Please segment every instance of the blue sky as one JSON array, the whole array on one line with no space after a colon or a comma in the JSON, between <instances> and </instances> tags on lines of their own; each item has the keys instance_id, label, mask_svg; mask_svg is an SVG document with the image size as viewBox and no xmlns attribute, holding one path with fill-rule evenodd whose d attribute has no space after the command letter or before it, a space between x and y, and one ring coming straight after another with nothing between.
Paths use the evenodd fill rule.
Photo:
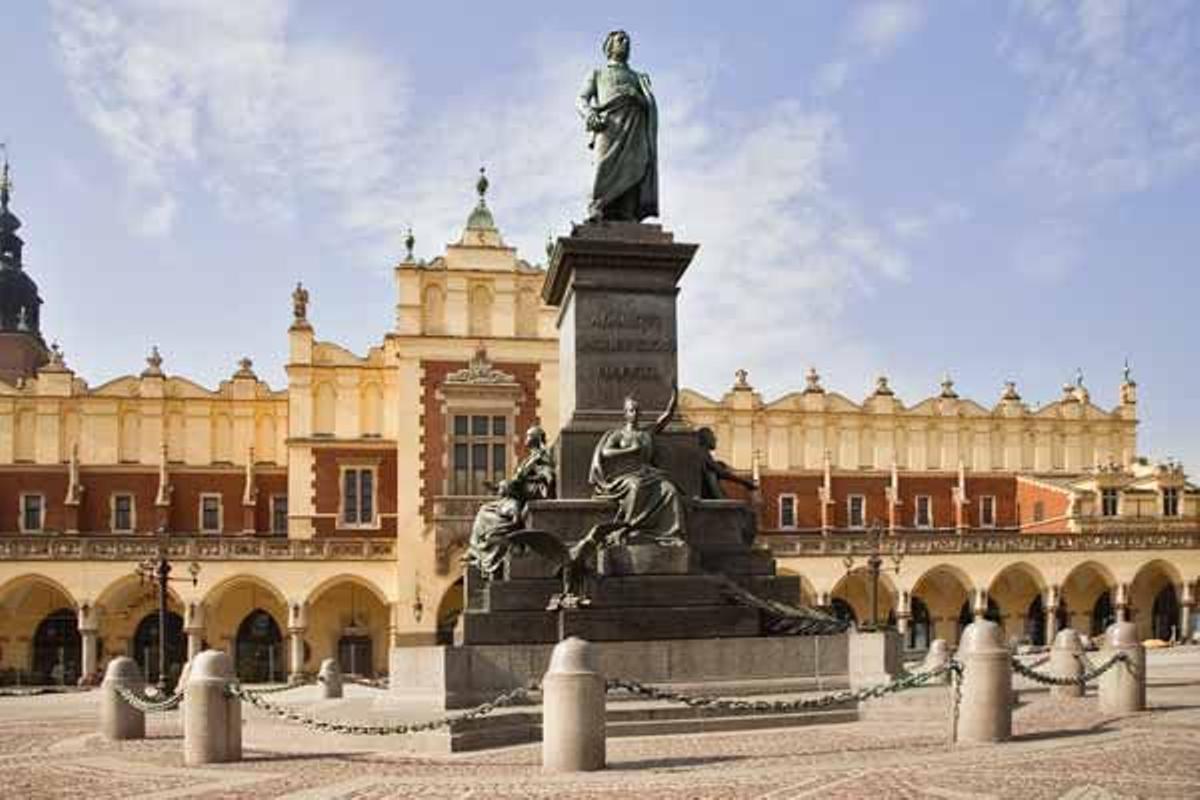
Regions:
<instances>
[{"instance_id":1,"label":"blue sky","mask_svg":"<svg viewBox=\"0 0 1200 800\"><path fill-rule=\"evenodd\" d=\"M768 399L802 386L804 369L815 364L829 387L861 400L882 372L909 404L933 393L947 369L963 394L990 405L1011 377L1028 402L1047 402L1081 367L1095 402L1112 406L1126 356L1140 385L1143 451L1200 464L1200 372L1196 366L1200 182L1200 6L1187 2L1004 2L609 3L517 2L92 2L9 3L0 71L5 76L0 135L10 143L17 213L24 219L28 267L46 298L42 328L65 349L68 363L93 385L140 368L151 343L162 349L166 369L215 386L248 354L271 385L282 385L291 287L300 278L310 288L316 333L361 352L391 327L395 299L390 269L411 223L420 256L431 257L458 234L472 202L476 169L488 165L497 223L528 260L541 261L545 238L582 216L590 166L572 100L608 29L629 29L635 66L651 74L661 107L662 222L702 248L681 294L681 382L713 396L725 391L740 366Z\"/></svg>"}]
</instances>

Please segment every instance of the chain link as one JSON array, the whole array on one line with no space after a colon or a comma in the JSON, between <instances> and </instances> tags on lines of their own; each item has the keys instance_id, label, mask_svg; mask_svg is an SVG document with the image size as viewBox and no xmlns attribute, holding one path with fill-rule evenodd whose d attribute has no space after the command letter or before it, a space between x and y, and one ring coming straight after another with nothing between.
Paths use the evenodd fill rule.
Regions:
<instances>
[{"instance_id":1,"label":"chain link","mask_svg":"<svg viewBox=\"0 0 1200 800\"><path fill-rule=\"evenodd\" d=\"M759 713L791 713L829 708L834 706L869 700L921 686L945 674L957 672L961 668L955 661L928 671L904 675L889 683L876 685L855 691L846 690L816 697L785 701L746 700L684 694L643 684L637 681L622 679L612 679L607 682L608 691L623 691L656 700L680 703L693 708L713 708L722 710L751 711Z\"/></svg>"},{"instance_id":2,"label":"chain link","mask_svg":"<svg viewBox=\"0 0 1200 800\"><path fill-rule=\"evenodd\" d=\"M246 689L247 692L252 692L257 695L267 695L279 693L308 685L316 683L318 679L306 678L287 683L279 686L266 687L259 689Z\"/></svg>"},{"instance_id":3,"label":"chain link","mask_svg":"<svg viewBox=\"0 0 1200 800\"><path fill-rule=\"evenodd\" d=\"M1125 652L1118 652L1102 665L1087 670L1078 677L1065 677L1040 673L1022 663L1014 657L1010 658L1014 671L1023 676L1038 683L1051 686L1086 686L1120 662L1125 662L1130 659Z\"/></svg>"},{"instance_id":4,"label":"chain link","mask_svg":"<svg viewBox=\"0 0 1200 800\"><path fill-rule=\"evenodd\" d=\"M534 682L527 687L516 688L497 697L489 702L463 712L419 723L400 723L392 725L371 725L319 719L307 714L275 704L263 698L262 693L245 689L239 685L231 686L229 690L231 696L240 698L263 711L285 721L297 723L324 732L357 735L402 735L436 730L460 722L476 719L492 713L501 708L528 700L531 693L538 690L539 686Z\"/></svg>"},{"instance_id":5,"label":"chain link","mask_svg":"<svg viewBox=\"0 0 1200 800\"><path fill-rule=\"evenodd\" d=\"M184 692L181 691L162 700L158 700L148 697L123 686L113 686L116 693L127 703L135 709L144 713L158 713L172 711L179 707L184 697Z\"/></svg>"},{"instance_id":6,"label":"chain link","mask_svg":"<svg viewBox=\"0 0 1200 800\"><path fill-rule=\"evenodd\" d=\"M389 682L388 678L371 679L352 677L344 677L342 681L378 690L389 690Z\"/></svg>"}]
</instances>

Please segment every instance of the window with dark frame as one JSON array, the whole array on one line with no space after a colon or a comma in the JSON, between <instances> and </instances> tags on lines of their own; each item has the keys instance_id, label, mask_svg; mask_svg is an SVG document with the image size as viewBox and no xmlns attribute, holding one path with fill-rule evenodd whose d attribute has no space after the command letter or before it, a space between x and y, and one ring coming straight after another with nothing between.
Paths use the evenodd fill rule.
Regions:
<instances>
[{"instance_id":1,"label":"window with dark frame","mask_svg":"<svg viewBox=\"0 0 1200 800\"><path fill-rule=\"evenodd\" d=\"M1179 489L1172 487L1162 489L1162 508L1164 517L1175 517L1179 516Z\"/></svg>"},{"instance_id":2,"label":"window with dark frame","mask_svg":"<svg viewBox=\"0 0 1200 800\"><path fill-rule=\"evenodd\" d=\"M1115 488L1104 488L1101 493L1101 514L1105 517L1114 517L1118 516L1119 510L1119 491Z\"/></svg>"},{"instance_id":3,"label":"window with dark frame","mask_svg":"<svg viewBox=\"0 0 1200 800\"><path fill-rule=\"evenodd\" d=\"M23 530L29 532L42 532L44 521L44 497L39 494L27 494L22 496L22 514Z\"/></svg>"},{"instance_id":4,"label":"window with dark frame","mask_svg":"<svg viewBox=\"0 0 1200 800\"><path fill-rule=\"evenodd\" d=\"M796 497L793 495L781 495L779 499L779 528L796 528Z\"/></svg>"},{"instance_id":5,"label":"window with dark frame","mask_svg":"<svg viewBox=\"0 0 1200 800\"><path fill-rule=\"evenodd\" d=\"M996 498L993 496L982 496L980 499L980 523L981 527L995 527L996 523Z\"/></svg>"},{"instance_id":6,"label":"window with dark frame","mask_svg":"<svg viewBox=\"0 0 1200 800\"><path fill-rule=\"evenodd\" d=\"M1042 501L1035 501L1033 509L1033 522L1039 523L1045 520L1045 503Z\"/></svg>"},{"instance_id":7,"label":"window with dark frame","mask_svg":"<svg viewBox=\"0 0 1200 800\"><path fill-rule=\"evenodd\" d=\"M914 521L915 527L922 528L930 528L933 526L932 511L932 498L928 495L918 495L915 499L915 517Z\"/></svg>"},{"instance_id":8,"label":"window with dark frame","mask_svg":"<svg viewBox=\"0 0 1200 800\"><path fill-rule=\"evenodd\" d=\"M342 524L352 526L370 526L375 523L374 492L375 477L373 468L346 468L343 473L342 502Z\"/></svg>"},{"instance_id":9,"label":"window with dark frame","mask_svg":"<svg viewBox=\"0 0 1200 800\"><path fill-rule=\"evenodd\" d=\"M113 505L112 528L113 532L132 532L134 527L133 518L133 496L129 494L115 494L112 499Z\"/></svg>"},{"instance_id":10,"label":"window with dark frame","mask_svg":"<svg viewBox=\"0 0 1200 800\"><path fill-rule=\"evenodd\" d=\"M451 427L451 470L449 491L451 495L479 496L493 493L495 485L508 476L508 417L503 415L485 414L454 414Z\"/></svg>"},{"instance_id":11,"label":"window with dark frame","mask_svg":"<svg viewBox=\"0 0 1200 800\"><path fill-rule=\"evenodd\" d=\"M273 495L271 499L271 532L276 533L286 534L288 530L288 520L287 495Z\"/></svg>"},{"instance_id":12,"label":"window with dark frame","mask_svg":"<svg viewBox=\"0 0 1200 800\"><path fill-rule=\"evenodd\" d=\"M861 528L865 527L865 521L866 499L864 495L850 495L848 498L848 526L852 528Z\"/></svg>"},{"instance_id":13,"label":"window with dark frame","mask_svg":"<svg viewBox=\"0 0 1200 800\"><path fill-rule=\"evenodd\" d=\"M201 531L213 533L221 531L221 499L219 495L211 494L201 496Z\"/></svg>"}]
</instances>

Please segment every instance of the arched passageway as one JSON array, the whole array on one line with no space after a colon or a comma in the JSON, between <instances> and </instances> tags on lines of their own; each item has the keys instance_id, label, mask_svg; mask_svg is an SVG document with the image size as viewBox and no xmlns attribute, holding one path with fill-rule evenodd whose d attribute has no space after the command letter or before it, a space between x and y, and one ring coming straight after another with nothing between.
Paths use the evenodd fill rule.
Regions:
<instances>
[{"instance_id":1,"label":"arched passageway","mask_svg":"<svg viewBox=\"0 0 1200 800\"><path fill-rule=\"evenodd\" d=\"M39 624L35 632L32 643L31 683L53 685L74 685L81 675L82 647L76 613L73 609L61 608L47 615Z\"/></svg>"},{"instance_id":2,"label":"arched passageway","mask_svg":"<svg viewBox=\"0 0 1200 800\"><path fill-rule=\"evenodd\" d=\"M384 595L371 583L355 576L340 576L326 582L313 592L308 603L306 641L310 646L305 667L312 671L326 658L335 658L344 674L373 677L386 671L387 666L390 611Z\"/></svg>"},{"instance_id":3,"label":"arched passageway","mask_svg":"<svg viewBox=\"0 0 1200 800\"><path fill-rule=\"evenodd\" d=\"M159 674L160 625L158 612L154 611L143 616L136 628L133 635L130 655L139 665L147 682L157 682ZM168 611L166 618L166 642L165 647L167 684L173 687L187 659L186 639L183 628L183 619L178 613Z\"/></svg>"},{"instance_id":4,"label":"arched passageway","mask_svg":"<svg viewBox=\"0 0 1200 800\"><path fill-rule=\"evenodd\" d=\"M911 650L926 650L934 637L932 617L924 601L914 596L910 601L910 617L905 646Z\"/></svg>"},{"instance_id":5,"label":"arched passageway","mask_svg":"<svg viewBox=\"0 0 1200 800\"><path fill-rule=\"evenodd\" d=\"M1176 589L1182 585L1182 579L1176 567L1160 559L1148 562L1139 569L1129 587L1127 600L1129 620L1136 624L1139 638L1154 639L1170 640L1179 634L1180 616L1179 596Z\"/></svg>"},{"instance_id":6,"label":"arched passageway","mask_svg":"<svg viewBox=\"0 0 1200 800\"><path fill-rule=\"evenodd\" d=\"M925 605L931 620L931 639L941 638L951 644L956 644L961 627L959 617L961 608L965 603L969 609L973 588L971 581L961 569L944 564L929 569L915 583L910 596L910 602L914 604L919 600Z\"/></svg>"},{"instance_id":7,"label":"arched passageway","mask_svg":"<svg viewBox=\"0 0 1200 800\"><path fill-rule=\"evenodd\" d=\"M255 609L243 621L238 629L234 644L234 659L237 675L242 681L250 683L277 681L282 681L287 673L281 631L274 618L267 612L261 609Z\"/></svg>"},{"instance_id":8,"label":"arched passageway","mask_svg":"<svg viewBox=\"0 0 1200 800\"><path fill-rule=\"evenodd\" d=\"M877 614L877 619L880 624L894 624L896 605L896 591L888 575L884 573L878 577L876 608L872 610L871 597L871 577L864 568L849 573L840 580L831 594L832 602L841 601L853 610L854 618L858 623L865 625L872 621L873 614Z\"/></svg>"},{"instance_id":9,"label":"arched passageway","mask_svg":"<svg viewBox=\"0 0 1200 800\"><path fill-rule=\"evenodd\" d=\"M1180 637L1178 626L1180 618L1180 606L1174 586L1166 584L1155 597L1152 607L1150 632L1152 638L1168 641L1173 641Z\"/></svg>"},{"instance_id":10,"label":"arched passageway","mask_svg":"<svg viewBox=\"0 0 1200 800\"><path fill-rule=\"evenodd\" d=\"M1059 597L1060 606L1066 606L1068 625L1079 633L1094 636L1101 634L1116 619L1111 595L1116 586L1116 579L1107 568L1093 560L1074 566L1060 586Z\"/></svg>"},{"instance_id":11,"label":"arched passageway","mask_svg":"<svg viewBox=\"0 0 1200 800\"><path fill-rule=\"evenodd\" d=\"M464 605L464 579L461 577L447 588L440 601L437 612L437 639L440 644L451 644L453 640L453 631L462 613Z\"/></svg>"}]
</instances>

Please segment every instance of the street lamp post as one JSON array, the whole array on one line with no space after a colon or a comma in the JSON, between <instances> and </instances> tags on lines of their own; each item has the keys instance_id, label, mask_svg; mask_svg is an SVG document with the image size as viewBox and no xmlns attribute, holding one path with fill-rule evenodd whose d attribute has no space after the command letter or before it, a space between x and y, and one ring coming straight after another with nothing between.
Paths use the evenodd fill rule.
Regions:
<instances>
[{"instance_id":1,"label":"street lamp post","mask_svg":"<svg viewBox=\"0 0 1200 800\"><path fill-rule=\"evenodd\" d=\"M193 586L197 585L200 565L194 561L188 565L189 578L171 578L173 566L167 558L167 539L163 537L159 539L156 556L148 558L136 566L136 572L143 583L157 584L158 594L158 678L156 684L159 693L165 695L167 691L166 660L165 652L168 605L168 585L171 581L190 580Z\"/></svg>"},{"instance_id":2,"label":"street lamp post","mask_svg":"<svg viewBox=\"0 0 1200 800\"><path fill-rule=\"evenodd\" d=\"M865 567L869 580L868 588L870 608L870 622L859 629L866 631L876 631L882 628L879 622L878 605L879 578L884 568L885 556L892 562L891 570L898 574L905 555L903 545L898 541L889 539L885 546L885 530L882 524L876 520L868 530L868 548L866 556ZM843 562L849 576L859 569L855 564L855 558L852 552L844 557Z\"/></svg>"}]
</instances>

